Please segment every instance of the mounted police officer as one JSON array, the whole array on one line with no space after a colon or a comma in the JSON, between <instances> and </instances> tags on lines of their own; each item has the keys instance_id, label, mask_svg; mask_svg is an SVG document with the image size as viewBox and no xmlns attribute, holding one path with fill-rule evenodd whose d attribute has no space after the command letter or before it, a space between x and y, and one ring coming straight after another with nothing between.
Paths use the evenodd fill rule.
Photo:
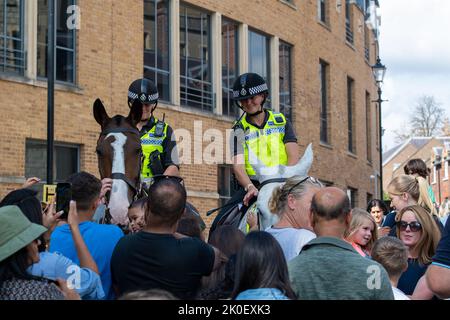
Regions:
<instances>
[{"instance_id":1,"label":"mounted police officer","mask_svg":"<svg viewBox=\"0 0 450 320\"><path fill-rule=\"evenodd\" d=\"M161 174L175 176L179 176L178 154L175 139L172 139L173 134L173 130L168 124L164 122L164 115L161 121L152 115L157 106L159 95L156 87L150 79L142 78L134 81L130 84L128 92L128 104L131 109L134 100L137 99L143 104L143 109L141 121L136 125L140 133L143 156L141 171L141 180L147 184L151 184L152 176Z\"/></svg>"},{"instance_id":2,"label":"mounted police officer","mask_svg":"<svg viewBox=\"0 0 450 320\"><path fill-rule=\"evenodd\" d=\"M236 178L245 193L243 201L246 206L252 198L257 196L258 192L255 172L252 166L252 162L249 158L249 149L266 167L270 167L278 165L292 165L296 164L299 158L299 150L295 133L291 124L282 113L277 113L263 107L267 99L269 91L266 81L259 75L255 73L246 73L239 76L236 80L233 86L233 98L238 107L242 109L244 113L240 120L235 123L233 140L237 142L233 146L232 154L233 166L233 170Z\"/></svg>"},{"instance_id":3,"label":"mounted police officer","mask_svg":"<svg viewBox=\"0 0 450 320\"><path fill-rule=\"evenodd\" d=\"M213 230L220 217L232 208L233 204L237 204L242 201L247 207L258 194L258 181L249 156L249 150L267 167L279 165L295 165L299 159L299 150L295 133L291 124L282 113L277 113L264 108L269 91L266 81L259 75L255 73L244 73L237 78L233 86L233 98L236 104L244 113L238 121L234 124L231 138L233 169L234 175L240 187L216 218L213 224Z\"/></svg>"}]
</instances>

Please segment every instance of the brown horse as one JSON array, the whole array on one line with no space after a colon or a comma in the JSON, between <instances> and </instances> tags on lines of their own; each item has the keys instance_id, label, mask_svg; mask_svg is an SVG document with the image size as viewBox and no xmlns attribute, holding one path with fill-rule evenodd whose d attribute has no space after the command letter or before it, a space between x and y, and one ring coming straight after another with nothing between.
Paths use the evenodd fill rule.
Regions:
<instances>
[{"instance_id":1,"label":"brown horse","mask_svg":"<svg viewBox=\"0 0 450 320\"><path fill-rule=\"evenodd\" d=\"M113 178L112 188L108 203L108 207L111 218L111 223L127 226L128 220L127 213L130 205L134 198L136 198L140 190L141 148L141 142L139 132L136 127L142 116L142 105L137 98L131 108L128 116L116 115L110 119L100 99L97 99L93 105L94 118L101 125L101 132L97 142L96 152L98 157L98 163L101 179L106 178Z\"/></svg>"},{"instance_id":2,"label":"brown horse","mask_svg":"<svg viewBox=\"0 0 450 320\"><path fill-rule=\"evenodd\" d=\"M111 218L111 223L127 226L128 222L127 212L131 202L141 195L142 185L141 187L140 175L142 160L142 153L140 135L136 127L142 116L142 105L138 99L135 100L127 117L117 115L110 118L99 98L94 102L93 109L94 117L100 125L102 130L98 139L96 151L98 158L98 165L101 178L113 178L113 184L108 203L108 207ZM194 215L198 220L202 230L206 227L197 209L191 203L186 203L186 208L185 215Z\"/></svg>"}]
</instances>

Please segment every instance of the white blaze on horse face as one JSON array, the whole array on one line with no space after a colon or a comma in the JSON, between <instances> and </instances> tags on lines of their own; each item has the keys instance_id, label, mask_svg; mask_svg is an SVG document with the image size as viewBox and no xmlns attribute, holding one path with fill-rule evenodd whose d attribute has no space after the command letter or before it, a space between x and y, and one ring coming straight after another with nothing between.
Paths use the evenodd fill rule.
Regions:
<instances>
[{"instance_id":1,"label":"white blaze on horse face","mask_svg":"<svg viewBox=\"0 0 450 320\"><path fill-rule=\"evenodd\" d=\"M112 219L112 223L126 225L128 222L128 208L130 204L130 200L128 197L128 186L125 181L118 179L113 179L112 189L108 205ZM112 173L120 173L125 174L125 163L124 146L128 138L122 133L111 133L106 136L108 137L113 136L116 140L111 143L114 153L112 163Z\"/></svg>"}]
</instances>

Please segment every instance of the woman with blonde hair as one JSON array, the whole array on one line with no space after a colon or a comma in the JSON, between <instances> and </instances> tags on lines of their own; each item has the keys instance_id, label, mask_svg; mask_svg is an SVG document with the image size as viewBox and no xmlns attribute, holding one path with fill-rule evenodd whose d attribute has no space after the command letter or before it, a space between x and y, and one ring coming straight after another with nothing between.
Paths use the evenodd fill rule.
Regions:
<instances>
[{"instance_id":1,"label":"woman with blonde hair","mask_svg":"<svg viewBox=\"0 0 450 320\"><path fill-rule=\"evenodd\" d=\"M392 180L389 184L387 190L391 199L391 205L397 212L408 206L416 205L416 204L424 208L435 221L441 233L443 229L443 226L439 219L435 208L428 194L428 182L421 176L416 177L412 175L399 175ZM392 228L394 225L393 221L389 222L392 224L391 226L388 221L382 226L389 226ZM390 220L393 220L391 214ZM389 220L387 216L385 220Z\"/></svg>"},{"instance_id":2,"label":"woman with blonde hair","mask_svg":"<svg viewBox=\"0 0 450 320\"><path fill-rule=\"evenodd\" d=\"M370 257L373 245L377 239L377 224L373 216L366 211L359 208L355 208L351 210L352 216L349 228L346 231L344 235L345 238L361 256L366 257Z\"/></svg>"},{"instance_id":3,"label":"woman with blonde hair","mask_svg":"<svg viewBox=\"0 0 450 320\"><path fill-rule=\"evenodd\" d=\"M441 233L436 223L429 213L422 207L418 205L405 206L396 216L396 231L397 237L408 247L408 268L399 279L398 288L408 295L413 295L412 299L431 299L433 295L428 289L423 277L429 264L431 263L441 236Z\"/></svg>"},{"instance_id":4,"label":"woman with blonde hair","mask_svg":"<svg viewBox=\"0 0 450 320\"><path fill-rule=\"evenodd\" d=\"M309 176L304 177L298 176L294 176L286 180L285 184L275 188L269 201L269 208L271 212L279 216L279 220L276 224L265 230L273 236L279 243L283 251L286 260L290 261L298 255L305 244L316 237L311 226L310 216L310 212L311 201L316 191L324 186L316 179Z\"/></svg>"}]
</instances>

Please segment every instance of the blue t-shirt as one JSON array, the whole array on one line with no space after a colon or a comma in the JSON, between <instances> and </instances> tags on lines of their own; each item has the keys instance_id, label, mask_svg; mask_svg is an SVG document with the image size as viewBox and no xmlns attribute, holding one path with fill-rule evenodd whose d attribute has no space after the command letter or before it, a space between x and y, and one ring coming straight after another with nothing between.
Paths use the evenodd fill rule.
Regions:
<instances>
[{"instance_id":1,"label":"blue t-shirt","mask_svg":"<svg viewBox=\"0 0 450 320\"><path fill-rule=\"evenodd\" d=\"M104 225L87 221L79 224L79 229L85 243L97 265L100 275L106 299L114 299L114 294L112 287L110 262L113 251L119 239L123 237L123 233L120 228L114 225ZM79 265L79 261L69 226L66 224L56 228L51 235L49 252L58 252Z\"/></svg>"},{"instance_id":2,"label":"blue t-shirt","mask_svg":"<svg viewBox=\"0 0 450 320\"><path fill-rule=\"evenodd\" d=\"M81 268L71 260L62 255L57 253L41 252L40 255L40 261L34 264L27 269L28 273L38 277L41 277L52 280L61 279L68 280L73 284L76 291L83 299L90 300L96 300L103 299L105 296L101 281L100 276L88 268Z\"/></svg>"}]
</instances>

